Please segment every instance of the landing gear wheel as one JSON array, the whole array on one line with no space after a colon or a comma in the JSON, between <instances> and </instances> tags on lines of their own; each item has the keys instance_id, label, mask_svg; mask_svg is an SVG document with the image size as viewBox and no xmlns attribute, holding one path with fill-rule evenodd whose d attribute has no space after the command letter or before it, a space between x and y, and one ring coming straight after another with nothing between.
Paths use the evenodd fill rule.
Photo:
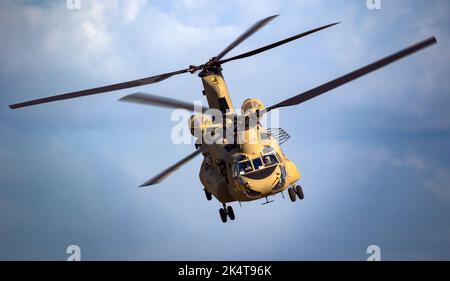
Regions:
<instances>
[{"instance_id":1,"label":"landing gear wheel","mask_svg":"<svg viewBox=\"0 0 450 281\"><path fill-rule=\"evenodd\" d=\"M288 188L288 193L291 201L294 202L295 202L297 197L296 198L296 194L293 188L291 187Z\"/></svg>"},{"instance_id":2,"label":"landing gear wheel","mask_svg":"<svg viewBox=\"0 0 450 281\"><path fill-rule=\"evenodd\" d=\"M212 194L208 191L205 189L204 188L205 195L208 201L212 200Z\"/></svg>"},{"instance_id":3,"label":"landing gear wheel","mask_svg":"<svg viewBox=\"0 0 450 281\"><path fill-rule=\"evenodd\" d=\"M304 194L301 186L299 185L298 185L294 187L294 190L297 195L301 201L302 200L304 199Z\"/></svg>"},{"instance_id":4,"label":"landing gear wheel","mask_svg":"<svg viewBox=\"0 0 450 281\"><path fill-rule=\"evenodd\" d=\"M223 223L227 222L227 214L224 208L220 208L219 211L220 216Z\"/></svg>"},{"instance_id":5,"label":"landing gear wheel","mask_svg":"<svg viewBox=\"0 0 450 281\"><path fill-rule=\"evenodd\" d=\"M227 209L227 214L230 219L230 220L234 220L235 219L235 215L232 207L230 206L228 206Z\"/></svg>"}]
</instances>

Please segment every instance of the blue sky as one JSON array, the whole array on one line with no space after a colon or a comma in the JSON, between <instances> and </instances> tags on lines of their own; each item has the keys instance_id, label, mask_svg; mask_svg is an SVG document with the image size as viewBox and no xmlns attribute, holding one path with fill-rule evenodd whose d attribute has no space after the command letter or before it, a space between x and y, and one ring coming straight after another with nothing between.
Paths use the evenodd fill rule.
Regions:
<instances>
[{"instance_id":1,"label":"blue sky","mask_svg":"<svg viewBox=\"0 0 450 281\"><path fill-rule=\"evenodd\" d=\"M450 102L448 74L450 70L449 1L382 1L381 10L367 10L366 1L231 1L226 5L211 1L94 1L82 0L81 10L68 10L64 1L0 1L0 79L1 91L0 124L0 260L66 260L66 246L80 245L82 259L171 260L175 259L264 260L365 260L367 245L380 245L382 259L450 259ZM249 59L227 64L223 72L236 107L246 98L255 96L270 105L329 80L432 35L438 38L438 44L424 51L297 107L282 109L281 126L293 137L283 146L286 153L300 168L306 200L294 204L278 196L273 203L262 206L257 202L235 205L236 221L222 225L218 215L219 203L205 199L198 176L201 159L196 159L159 185L146 189L136 189L139 184L193 150L192 145L175 145L169 140L174 123L170 120L171 110L120 103L118 99L134 89L11 111L6 106L14 102L147 76L203 62L220 51L255 21L278 12L279 17L232 52L230 56L324 24L340 21L340 25ZM138 89L151 93L192 101L202 99L200 81L196 76L184 75Z\"/></svg>"}]
</instances>

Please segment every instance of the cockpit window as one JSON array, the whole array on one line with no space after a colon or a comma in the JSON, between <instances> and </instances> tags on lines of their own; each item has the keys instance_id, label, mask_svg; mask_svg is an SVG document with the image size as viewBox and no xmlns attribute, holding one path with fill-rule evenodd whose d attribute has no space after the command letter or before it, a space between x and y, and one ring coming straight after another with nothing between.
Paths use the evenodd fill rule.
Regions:
<instances>
[{"instance_id":1,"label":"cockpit window","mask_svg":"<svg viewBox=\"0 0 450 281\"><path fill-rule=\"evenodd\" d=\"M248 173L254 170L253 169L253 168L250 161L243 161L245 162L240 162L239 165L239 173L240 175Z\"/></svg>"},{"instance_id":2,"label":"cockpit window","mask_svg":"<svg viewBox=\"0 0 450 281\"><path fill-rule=\"evenodd\" d=\"M270 166L278 163L278 161L275 155L273 154L270 154L262 156L264 165L267 167L268 166Z\"/></svg>"},{"instance_id":3,"label":"cockpit window","mask_svg":"<svg viewBox=\"0 0 450 281\"><path fill-rule=\"evenodd\" d=\"M267 132L260 132L260 136L261 140L265 141L263 140L269 140L269 137Z\"/></svg>"},{"instance_id":4,"label":"cockpit window","mask_svg":"<svg viewBox=\"0 0 450 281\"><path fill-rule=\"evenodd\" d=\"M254 170L260 170L258 169L264 168L264 166L262 162L261 158L257 157L259 158L256 158L252 160L254 168L256 169Z\"/></svg>"},{"instance_id":5,"label":"cockpit window","mask_svg":"<svg viewBox=\"0 0 450 281\"><path fill-rule=\"evenodd\" d=\"M240 161L247 160L247 156L243 154L242 153L239 157L238 161Z\"/></svg>"},{"instance_id":6,"label":"cockpit window","mask_svg":"<svg viewBox=\"0 0 450 281\"><path fill-rule=\"evenodd\" d=\"M266 154L270 153L274 151L273 147L269 146L265 146L262 150L262 154Z\"/></svg>"}]
</instances>

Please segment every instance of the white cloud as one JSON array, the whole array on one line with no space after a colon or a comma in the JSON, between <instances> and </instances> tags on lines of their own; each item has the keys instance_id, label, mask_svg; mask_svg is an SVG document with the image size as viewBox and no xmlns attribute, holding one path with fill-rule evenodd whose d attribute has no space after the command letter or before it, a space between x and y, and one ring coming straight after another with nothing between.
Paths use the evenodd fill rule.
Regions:
<instances>
[{"instance_id":1,"label":"white cloud","mask_svg":"<svg viewBox=\"0 0 450 281\"><path fill-rule=\"evenodd\" d=\"M425 182L425 187L432 192L437 196L443 200L450 202L450 170L446 169L440 169L431 174L431 175Z\"/></svg>"},{"instance_id":2,"label":"white cloud","mask_svg":"<svg viewBox=\"0 0 450 281\"><path fill-rule=\"evenodd\" d=\"M147 0L128 0L123 2L125 2L125 7L123 8L125 20L126 23L129 23L135 20L138 15L143 8L147 3Z\"/></svg>"},{"instance_id":3,"label":"white cloud","mask_svg":"<svg viewBox=\"0 0 450 281\"><path fill-rule=\"evenodd\" d=\"M408 155L398 156L393 156L390 160L391 164L398 167L408 168L412 168L416 170L422 170L427 167L427 163L421 158L417 155L411 154L406 154Z\"/></svg>"},{"instance_id":4,"label":"white cloud","mask_svg":"<svg viewBox=\"0 0 450 281\"><path fill-rule=\"evenodd\" d=\"M121 63L113 43L113 37L110 27L110 15L114 13L115 5L108 4L110 2L95 1L84 3L82 10L67 10L64 5L38 6L28 5L15 1L6 3L2 1L2 5L9 5L8 9L2 10L1 31L6 43L0 46L0 59L5 67L2 71L6 69L16 71L41 71L42 64L59 68L75 68L94 75L100 71L108 73L112 71L102 57ZM14 14L14 18L9 20L2 15L7 11ZM92 67L93 62L96 66L95 72Z\"/></svg>"}]
</instances>

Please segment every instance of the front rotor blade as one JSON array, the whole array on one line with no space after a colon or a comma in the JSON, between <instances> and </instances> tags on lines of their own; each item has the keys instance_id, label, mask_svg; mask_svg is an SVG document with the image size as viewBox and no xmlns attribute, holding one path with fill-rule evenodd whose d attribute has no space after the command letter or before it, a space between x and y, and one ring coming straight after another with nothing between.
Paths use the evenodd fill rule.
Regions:
<instances>
[{"instance_id":1,"label":"front rotor blade","mask_svg":"<svg viewBox=\"0 0 450 281\"><path fill-rule=\"evenodd\" d=\"M339 24L339 22L338 22L326 25L307 31L285 39L257 49L238 55L230 58L219 61L220 65L221 64L234 60L245 58L268 50L279 46L300 38L335 25Z\"/></svg>"},{"instance_id":2,"label":"front rotor blade","mask_svg":"<svg viewBox=\"0 0 450 281\"><path fill-rule=\"evenodd\" d=\"M163 180L183 165L191 160L201 153L203 151L200 149L198 149L181 160L173 165L164 170L163 171L147 181L138 187L143 187L156 184L162 181Z\"/></svg>"},{"instance_id":3,"label":"front rotor blade","mask_svg":"<svg viewBox=\"0 0 450 281\"><path fill-rule=\"evenodd\" d=\"M202 106L196 106L192 103L187 102L165 97L144 93L140 92L132 94L125 96L118 100L128 102L140 104L151 105L162 107L178 109L181 108L196 112L199 111L204 112L209 108Z\"/></svg>"},{"instance_id":4,"label":"front rotor blade","mask_svg":"<svg viewBox=\"0 0 450 281\"><path fill-rule=\"evenodd\" d=\"M369 73L385 66L407 56L412 54L433 44L437 42L436 38L434 36L415 44L389 56L375 62L324 84L305 92L283 101L279 103L267 108L267 112L275 108L290 106L299 104L318 96Z\"/></svg>"},{"instance_id":5,"label":"front rotor blade","mask_svg":"<svg viewBox=\"0 0 450 281\"><path fill-rule=\"evenodd\" d=\"M241 35L226 48L218 55L215 57L218 61L219 60L234 48L237 46L253 34L272 20L278 16L279 15L275 15L268 17L261 20L252 25L250 28Z\"/></svg>"},{"instance_id":6,"label":"front rotor blade","mask_svg":"<svg viewBox=\"0 0 450 281\"><path fill-rule=\"evenodd\" d=\"M119 90L134 87L141 86L154 83L159 82L168 78L175 75L185 73L189 71L189 69L184 69L182 70L176 71L153 76L135 80L120 83L89 89L73 92L58 95L37 99L15 104L8 106L12 109L15 109L28 106L51 102L55 101L75 98L85 96L107 92Z\"/></svg>"}]
</instances>

